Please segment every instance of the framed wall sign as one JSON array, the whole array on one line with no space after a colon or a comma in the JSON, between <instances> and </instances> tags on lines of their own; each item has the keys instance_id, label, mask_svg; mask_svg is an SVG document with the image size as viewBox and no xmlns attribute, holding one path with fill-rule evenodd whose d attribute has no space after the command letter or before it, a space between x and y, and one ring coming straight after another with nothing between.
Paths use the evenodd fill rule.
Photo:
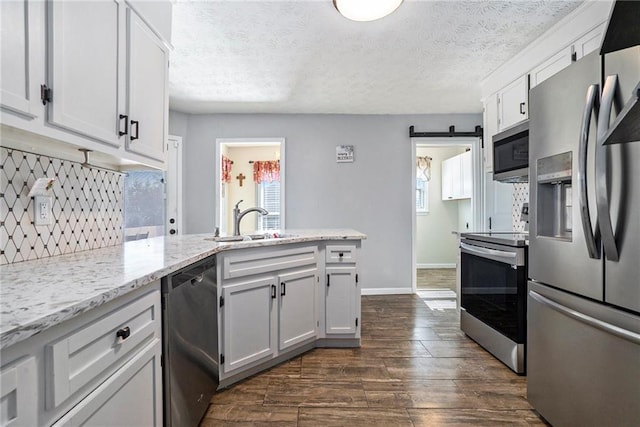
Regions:
<instances>
[{"instance_id":1,"label":"framed wall sign","mask_svg":"<svg viewBox=\"0 0 640 427\"><path fill-rule=\"evenodd\" d=\"M341 163L354 162L354 145L337 145L336 148L336 162Z\"/></svg>"}]
</instances>

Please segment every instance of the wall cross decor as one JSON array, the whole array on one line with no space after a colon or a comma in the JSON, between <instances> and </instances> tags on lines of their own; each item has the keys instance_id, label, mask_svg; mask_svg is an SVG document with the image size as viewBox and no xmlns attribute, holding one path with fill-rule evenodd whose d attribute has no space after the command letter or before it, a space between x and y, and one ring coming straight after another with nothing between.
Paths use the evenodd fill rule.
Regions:
<instances>
[{"instance_id":1,"label":"wall cross decor","mask_svg":"<svg viewBox=\"0 0 640 427\"><path fill-rule=\"evenodd\" d=\"M235 178L239 180L239 184L242 188L244 179L246 179L246 176L245 176L241 173Z\"/></svg>"}]
</instances>

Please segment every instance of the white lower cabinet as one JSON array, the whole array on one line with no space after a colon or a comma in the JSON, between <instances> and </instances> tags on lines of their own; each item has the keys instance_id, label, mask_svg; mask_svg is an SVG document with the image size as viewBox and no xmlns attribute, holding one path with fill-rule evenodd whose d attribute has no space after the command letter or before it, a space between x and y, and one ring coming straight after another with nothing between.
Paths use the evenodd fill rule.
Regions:
<instances>
[{"instance_id":1,"label":"white lower cabinet","mask_svg":"<svg viewBox=\"0 0 640 427\"><path fill-rule=\"evenodd\" d=\"M276 329L275 325L276 283L276 276L269 276L244 280L222 288L222 305L221 310L223 319L224 359L221 363L224 373L232 372L260 360L272 357L275 353L276 342L275 333Z\"/></svg>"},{"instance_id":2,"label":"white lower cabinet","mask_svg":"<svg viewBox=\"0 0 640 427\"><path fill-rule=\"evenodd\" d=\"M37 374L35 357L29 357L2 368L0 372L0 425L9 427L20 426L33 426L37 425L37 406L33 404L33 400L37 393Z\"/></svg>"},{"instance_id":3,"label":"white lower cabinet","mask_svg":"<svg viewBox=\"0 0 640 427\"><path fill-rule=\"evenodd\" d=\"M86 312L11 346L2 349L2 365L0 369L0 426L37 426L41 425L72 426L80 425L149 426L162 425L161 314L160 285L158 281Z\"/></svg>"},{"instance_id":4,"label":"white lower cabinet","mask_svg":"<svg viewBox=\"0 0 640 427\"><path fill-rule=\"evenodd\" d=\"M326 267L327 279L325 301L325 316L326 334L354 334L357 330L358 314L357 314L360 295L356 278L356 267Z\"/></svg>"},{"instance_id":5,"label":"white lower cabinet","mask_svg":"<svg viewBox=\"0 0 640 427\"><path fill-rule=\"evenodd\" d=\"M161 388L156 386L162 383L162 374L160 361L161 353L161 341L157 338L143 350L138 353L114 374L98 387L64 416L53 425L57 426L99 426L103 425L134 426L156 426L162 424L162 397Z\"/></svg>"},{"instance_id":6,"label":"white lower cabinet","mask_svg":"<svg viewBox=\"0 0 640 427\"><path fill-rule=\"evenodd\" d=\"M319 255L323 246L305 244L293 245L282 248L267 247L225 252L220 253L217 257L220 300L219 307L220 385L224 387L250 375L318 345L334 345L337 340L344 340L338 345L349 346L359 346L359 328L357 324L360 310L360 292L356 274L357 244L345 241L325 243L323 256ZM325 282L319 279L325 271L331 282L325 293Z\"/></svg>"},{"instance_id":7,"label":"white lower cabinet","mask_svg":"<svg viewBox=\"0 0 640 427\"><path fill-rule=\"evenodd\" d=\"M284 350L315 337L317 333L316 297L317 268L314 267L303 271L281 274L279 278L280 285L279 314L279 350Z\"/></svg>"}]
</instances>

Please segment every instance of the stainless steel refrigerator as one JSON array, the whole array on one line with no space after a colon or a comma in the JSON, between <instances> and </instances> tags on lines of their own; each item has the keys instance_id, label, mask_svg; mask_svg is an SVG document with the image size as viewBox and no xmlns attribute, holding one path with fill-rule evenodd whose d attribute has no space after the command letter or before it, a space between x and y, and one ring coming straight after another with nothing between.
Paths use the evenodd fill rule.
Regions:
<instances>
[{"instance_id":1,"label":"stainless steel refrigerator","mask_svg":"<svg viewBox=\"0 0 640 427\"><path fill-rule=\"evenodd\" d=\"M601 51L588 55L530 91L530 228L527 349L528 400L541 415L553 425L600 426L640 425L640 120L638 98L640 94L640 47L631 35L640 33L640 2L616 2L611 16ZM614 21L616 13L632 25L626 30ZM614 30L623 35L621 43L612 40Z\"/></svg>"}]
</instances>

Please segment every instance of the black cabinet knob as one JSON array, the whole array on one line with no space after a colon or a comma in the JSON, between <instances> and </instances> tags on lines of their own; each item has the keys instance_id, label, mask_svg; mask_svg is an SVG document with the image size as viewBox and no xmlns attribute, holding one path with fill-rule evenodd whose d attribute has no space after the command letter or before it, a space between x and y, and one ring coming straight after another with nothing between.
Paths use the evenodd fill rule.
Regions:
<instances>
[{"instance_id":1,"label":"black cabinet knob","mask_svg":"<svg viewBox=\"0 0 640 427\"><path fill-rule=\"evenodd\" d=\"M172 235L176 234L176 230L174 229L170 229L169 233Z\"/></svg>"},{"instance_id":2,"label":"black cabinet knob","mask_svg":"<svg viewBox=\"0 0 640 427\"><path fill-rule=\"evenodd\" d=\"M117 337L122 339L123 340L127 339L130 336L131 332L129 327L126 327L119 329L116 334Z\"/></svg>"},{"instance_id":3,"label":"black cabinet knob","mask_svg":"<svg viewBox=\"0 0 640 427\"><path fill-rule=\"evenodd\" d=\"M170 218L169 222L171 223L169 224L174 224L175 223L175 219L174 218Z\"/></svg>"},{"instance_id":4,"label":"black cabinet knob","mask_svg":"<svg viewBox=\"0 0 640 427\"><path fill-rule=\"evenodd\" d=\"M345 254L341 252L338 254L341 259L344 255Z\"/></svg>"}]
</instances>

